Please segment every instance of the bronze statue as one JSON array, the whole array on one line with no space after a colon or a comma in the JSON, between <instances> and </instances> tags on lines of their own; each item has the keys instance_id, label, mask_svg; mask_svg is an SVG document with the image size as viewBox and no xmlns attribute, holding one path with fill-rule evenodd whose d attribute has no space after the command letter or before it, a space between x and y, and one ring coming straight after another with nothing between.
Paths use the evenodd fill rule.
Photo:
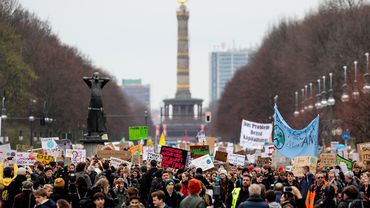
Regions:
<instances>
[{"instance_id":1,"label":"bronze statue","mask_svg":"<svg viewBox=\"0 0 370 208\"><path fill-rule=\"evenodd\" d=\"M83 79L87 85L88 85L91 90L91 96L88 114L87 124L88 130L88 136L95 136L99 135L100 136L105 133L106 133L107 130L105 124L106 120L105 118L102 97L102 89L110 79L108 78L100 78L99 73L100 72L94 72L92 77L83 77Z\"/></svg>"}]
</instances>

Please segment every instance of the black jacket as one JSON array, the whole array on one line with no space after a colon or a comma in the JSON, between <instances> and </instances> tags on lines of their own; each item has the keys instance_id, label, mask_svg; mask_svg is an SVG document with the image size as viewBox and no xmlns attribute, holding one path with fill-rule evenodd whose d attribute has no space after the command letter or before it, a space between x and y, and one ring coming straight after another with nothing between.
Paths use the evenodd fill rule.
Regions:
<instances>
[{"instance_id":1,"label":"black jacket","mask_svg":"<svg viewBox=\"0 0 370 208\"><path fill-rule=\"evenodd\" d=\"M50 200L48 200L43 204L35 206L35 208L55 208L57 207L55 202L49 199Z\"/></svg>"},{"instance_id":2,"label":"black jacket","mask_svg":"<svg viewBox=\"0 0 370 208\"><path fill-rule=\"evenodd\" d=\"M238 208L269 208L269 207L266 201L264 200L259 196L252 196L248 198L247 201L244 202L239 205Z\"/></svg>"},{"instance_id":3,"label":"black jacket","mask_svg":"<svg viewBox=\"0 0 370 208\"><path fill-rule=\"evenodd\" d=\"M248 187L244 190L241 186L240 188L241 188L238 198L236 205L236 207L240 206L238 205L245 201L249 198L249 194ZM233 198L232 193L228 196L227 200L226 205L227 203L227 207L231 207L232 205L232 200Z\"/></svg>"}]
</instances>

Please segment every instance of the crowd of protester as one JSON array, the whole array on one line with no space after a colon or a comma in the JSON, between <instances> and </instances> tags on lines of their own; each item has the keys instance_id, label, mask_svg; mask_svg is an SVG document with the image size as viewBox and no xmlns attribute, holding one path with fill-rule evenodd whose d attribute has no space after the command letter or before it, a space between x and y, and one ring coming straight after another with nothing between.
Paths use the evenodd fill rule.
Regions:
<instances>
[{"instance_id":1,"label":"crowd of protester","mask_svg":"<svg viewBox=\"0 0 370 208\"><path fill-rule=\"evenodd\" d=\"M76 164L65 165L63 161L54 162L44 165L37 161L33 166L22 167L17 165L14 160L8 162L6 157L0 165L0 172L1 208L94 208L151 208L155 207L164 208L208 208L212 207L243 208L355 208L370 207L369 200L370 193L369 184L370 172L358 163L355 163L352 171L343 172L340 167L326 168L320 168L311 171L307 165L303 169L303 176L299 177L281 167L274 169L270 164L266 164L261 167L254 165L249 165L245 167L227 166L220 166L205 172L200 168L191 167L184 169L160 168L160 164L153 160L144 165L133 165L129 168L126 163L116 167L112 166L109 160L95 158ZM10 166L3 167L10 162L14 164Z\"/></svg>"}]
</instances>

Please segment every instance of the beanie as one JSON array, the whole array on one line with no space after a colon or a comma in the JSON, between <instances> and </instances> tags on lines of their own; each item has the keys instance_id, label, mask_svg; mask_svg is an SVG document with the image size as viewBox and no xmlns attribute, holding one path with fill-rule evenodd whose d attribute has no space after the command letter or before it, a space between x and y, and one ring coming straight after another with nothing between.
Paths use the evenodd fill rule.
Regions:
<instances>
[{"instance_id":1,"label":"beanie","mask_svg":"<svg viewBox=\"0 0 370 208\"><path fill-rule=\"evenodd\" d=\"M171 183L173 183L174 186L175 184L175 183L173 179L169 179L165 181L165 186L166 186Z\"/></svg>"},{"instance_id":2,"label":"beanie","mask_svg":"<svg viewBox=\"0 0 370 208\"><path fill-rule=\"evenodd\" d=\"M24 167L20 167L19 169L18 167L18 175L24 175L22 176L26 175L26 169Z\"/></svg>"},{"instance_id":3,"label":"beanie","mask_svg":"<svg viewBox=\"0 0 370 208\"><path fill-rule=\"evenodd\" d=\"M223 168L220 172L220 175L223 174L227 175L227 171L224 169Z\"/></svg>"},{"instance_id":4,"label":"beanie","mask_svg":"<svg viewBox=\"0 0 370 208\"><path fill-rule=\"evenodd\" d=\"M65 182L63 178L58 178L56 179L55 179L54 183L54 187L61 187L61 188L65 186Z\"/></svg>"},{"instance_id":5,"label":"beanie","mask_svg":"<svg viewBox=\"0 0 370 208\"><path fill-rule=\"evenodd\" d=\"M188 189L190 193L191 194L195 195L199 193L201 189L201 185L199 180L195 179L191 179L188 183Z\"/></svg>"}]
</instances>

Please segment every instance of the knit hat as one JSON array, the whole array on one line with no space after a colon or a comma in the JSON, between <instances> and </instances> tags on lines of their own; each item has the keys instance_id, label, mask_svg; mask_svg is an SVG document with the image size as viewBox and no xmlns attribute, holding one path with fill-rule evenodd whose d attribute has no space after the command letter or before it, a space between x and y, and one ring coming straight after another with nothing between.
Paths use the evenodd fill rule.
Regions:
<instances>
[{"instance_id":1,"label":"knit hat","mask_svg":"<svg viewBox=\"0 0 370 208\"><path fill-rule=\"evenodd\" d=\"M64 161L59 161L56 163L62 167L64 167Z\"/></svg>"},{"instance_id":2,"label":"knit hat","mask_svg":"<svg viewBox=\"0 0 370 208\"><path fill-rule=\"evenodd\" d=\"M166 186L171 183L173 183L174 186L175 184L175 183L173 179L169 179L165 181L165 186Z\"/></svg>"},{"instance_id":3,"label":"knit hat","mask_svg":"<svg viewBox=\"0 0 370 208\"><path fill-rule=\"evenodd\" d=\"M201 184L199 180L195 179L191 179L188 183L188 189L191 195L192 194L194 195L199 193L201 189Z\"/></svg>"},{"instance_id":4,"label":"knit hat","mask_svg":"<svg viewBox=\"0 0 370 208\"><path fill-rule=\"evenodd\" d=\"M32 190L33 184L31 181L23 181L22 184L22 190Z\"/></svg>"},{"instance_id":5,"label":"knit hat","mask_svg":"<svg viewBox=\"0 0 370 208\"><path fill-rule=\"evenodd\" d=\"M227 171L225 169L221 169L223 170L220 170L220 175L223 174L227 175Z\"/></svg>"},{"instance_id":6,"label":"knit hat","mask_svg":"<svg viewBox=\"0 0 370 208\"><path fill-rule=\"evenodd\" d=\"M19 169L18 167L18 175L24 175L22 176L26 175L26 169L24 167L20 167Z\"/></svg>"},{"instance_id":7,"label":"knit hat","mask_svg":"<svg viewBox=\"0 0 370 208\"><path fill-rule=\"evenodd\" d=\"M54 183L54 187L64 187L65 186L65 182L63 178L59 178L55 179Z\"/></svg>"}]
</instances>

